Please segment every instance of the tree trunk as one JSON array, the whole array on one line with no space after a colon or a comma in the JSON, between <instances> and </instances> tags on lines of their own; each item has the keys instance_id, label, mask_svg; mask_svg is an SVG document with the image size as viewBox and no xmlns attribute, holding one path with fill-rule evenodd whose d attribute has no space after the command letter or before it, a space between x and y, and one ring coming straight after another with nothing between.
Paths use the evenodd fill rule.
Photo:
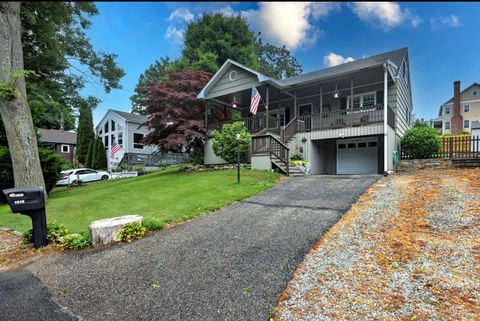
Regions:
<instances>
[{"instance_id":1,"label":"tree trunk","mask_svg":"<svg viewBox=\"0 0 480 321\"><path fill-rule=\"evenodd\" d=\"M12 78L12 73L16 71L22 71L24 67L23 62L23 53L21 39L20 2L4 2L0 4L0 84L11 84L16 92L16 96L11 99L0 94L0 112L4 125L12 161L15 187L20 187L33 186L45 188L38 152L36 135L35 135L31 113L27 100L26 93L25 82L24 77Z\"/></svg>"}]
</instances>

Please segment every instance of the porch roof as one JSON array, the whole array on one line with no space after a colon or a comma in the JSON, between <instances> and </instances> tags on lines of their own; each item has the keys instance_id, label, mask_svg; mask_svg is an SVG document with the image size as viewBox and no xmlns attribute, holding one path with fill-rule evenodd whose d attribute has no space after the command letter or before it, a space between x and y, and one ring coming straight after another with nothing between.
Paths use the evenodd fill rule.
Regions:
<instances>
[{"instance_id":1,"label":"porch roof","mask_svg":"<svg viewBox=\"0 0 480 321\"><path fill-rule=\"evenodd\" d=\"M386 63L398 71L398 67L404 59L408 51L407 47L365 58L335 66L280 80L268 77L241 64L230 59L227 60L197 96L198 99L205 99L208 92L225 73L231 65L235 65L253 74L257 77L259 83L263 84L267 83L281 90L285 90L291 87L313 82L325 80L363 70L365 70L380 66Z\"/></svg>"}]
</instances>

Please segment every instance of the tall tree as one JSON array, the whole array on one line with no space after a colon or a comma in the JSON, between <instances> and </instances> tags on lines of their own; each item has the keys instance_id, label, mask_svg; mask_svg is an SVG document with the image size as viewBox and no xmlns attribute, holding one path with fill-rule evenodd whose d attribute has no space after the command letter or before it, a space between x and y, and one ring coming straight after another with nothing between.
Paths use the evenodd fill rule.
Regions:
<instances>
[{"instance_id":1,"label":"tall tree","mask_svg":"<svg viewBox=\"0 0 480 321\"><path fill-rule=\"evenodd\" d=\"M263 74L276 79L282 79L299 75L303 70L302 66L285 46L279 47L268 43L264 43L260 37L261 33L259 32L255 41L256 51L259 61L259 66L258 71Z\"/></svg>"},{"instance_id":2,"label":"tall tree","mask_svg":"<svg viewBox=\"0 0 480 321\"><path fill-rule=\"evenodd\" d=\"M90 18L99 13L93 2L22 2L21 9L22 31L22 37L25 65L25 69L35 71L39 76L27 79L27 92L35 123L37 127L54 128L58 129L60 125L60 116L63 112L65 129L73 129L74 123L73 111L78 110L80 102L84 99L80 93L87 82L103 88L107 93L114 88L121 88L120 80L126 73L116 65L116 55L95 50L85 32L91 25Z\"/></svg>"},{"instance_id":3,"label":"tall tree","mask_svg":"<svg viewBox=\"0 0 480 321\"><path fill-rule=\"evenodd\" d=\"M149 127L151 131L143 140L148 144L156 144L161 150L170 151L181 151L183 146L189 149L201 146L206 137L206 130L204 127L204 103L197 100L196 96L200 90L204 87L210 78L211 74L201 71L183 71L179 72L171 72L167 81L157 84L144 87L140 92L148 98L141 103L145 106L147 114L152 115L144 125Z\"/></svg>"},{"instance_id":4,"label":"tall tree","mask_svg":"<svg viewBox=\"0 0 480 321\"><path fill-rule=\"evenodd\" d=\"M229 58L254 69L258 68L258 62L256 54L255 41L254 34L249 30L249 26L246 20L239 15L235 16L226 16L220 13L210 14L206 13L199 18L188 23L186 27L184 47L182 53L182 57L179 62L181 69L192 69L215 73L222 64Z\"/></svg>"},{"instance_id":5,"label":"tall tree","mask_svg":"<svg viewBox=\"0 0 480 321\"><path fill-rule=\"evenodd\" d=\"M37 146L37 140L34 130L31 112L28 105L24 75L26 75L24 69L21 36L20 2L2 2L0 8L0 113L4 126L8 142L13 168L15 187L38 186L45 188L45 184L42 173Z\"/></svg>"},{"instance_id":6,"label":"tall tree","mask_svg":"<svg viewBox=\"0 0 480 321\"><path fill-rule=\"evenodd\" d=\"M107 161L105 148L103 143L101 137L97 137L95 145L96 151L94 155L95 156L92 161L92 167L95 169L106 169L107 167Z\"/></svg>"},{"instance_id":7,"label":"tall tree","mask_svg":"<svg viewBox=\"0 0 480 321\"><path fill-rule=\"evenodd\" d=\"M87 156L89 145L95 138L95 134L93 130L93 126L92 107L96 106L98 102L92 98L87 101L81 101L80 106L80 112L78 128L77 133L76 155L78 160L81 164L85 164L85 161Z\"/></svg>"},{"instance_id":8,"label":"tall tree","mask_svg":"<svg viewBox=\"0 0 480 321\"><path fill-rule=\"evenodd\" d=\"M147 86L160 83L168 79L168 73L172 68L173 63L169 57L163 57L157 60L145 70L145 72L140 75L136 86L134 90L136 93L129 98L132 102L132 112L141 114L145 114L145 110L143 109L142 104L147 97L140 93L140 89Z\"/></svg>"},{"instance_id":9,"label":"tall tree","mask_svg":"<svg viewBox=\"0 0 480 321\"><path fill-rule=\"evenodd\" d=\"M88 146L88 150L84 165L85 167L90 168L92 167L93 152L94 144L95 140L91 140Z\"/></svg>"}]
</instances>

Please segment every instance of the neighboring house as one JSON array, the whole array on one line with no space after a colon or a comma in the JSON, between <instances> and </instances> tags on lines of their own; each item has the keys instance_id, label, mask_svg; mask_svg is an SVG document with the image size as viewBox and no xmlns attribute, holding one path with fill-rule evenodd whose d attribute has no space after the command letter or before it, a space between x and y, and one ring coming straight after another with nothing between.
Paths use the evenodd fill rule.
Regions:
<instances>
[{"instance_id":1,"label":"neighboring house","mask_svg":"<svg viewBox=\"0 0 480 321\"><path fill-rule=\"evenodd\" d=\"M404 48L359 60L281 80L273 79L232 60L227 60L198 95L199 99L206 100L206 126L209 131L220 127L225 123L234 122L227 115L241 114L241 119L252 134L250 155L252 168L261 169L269 169L276 167L287 173L288 156L293 152L303 152L306 161L311 162L311 173L316 174L347 174L382 173L395 169L394 154L399 152L400 139L411 124L412 114L412 101L408 49ZM251 92L254 85L260 93L262 98L258 113L254 116L249 115ZM205 164L223 163L223 160L215 156L212 149L212 139L205 143ZM211 112L216 108L235 110L237 113L224 113L225 117L221 122L212 122L212 116L220 114Z\"/></svg>"},{"instance_id":2,"label":"neighboring house","mask_svg":"<svg viewBox=\"0 0 480 321\"><path fill-rule=\"evenodd\" d=\"M465 132L471 132L472 126L472 122L480 121L480 83L474 83L472 84L464 90L460 92L460 81L454 81L454 96L449 100L440 106L438 117L432 120L431 121L432 127L438 130L442 134L453 134Z\"/></svg>"},{"instance_id":3,"label":"neighboring house","mask_svg":"<svg viewBox=\"0 0 480 321\"><path fill-rule=\"evenodd\" d=\"M76 143L76 132L64 131L63 127L59 130L51 129L45 129L39 128L40 137L38 143L39 146L44 147L50 147L53 151L61 156L65 161L73 162Z\"/></svg>"},{"instance_id":4,"label":"neighboring house","mask_svg":"<svg viewBox=\"0 0 480 321\"><path fill-rule=\"evenodd\" d=\"M471 124L471 132L472 136L477 137L477 136L480 137L480 121L472 121Z\"/></svg>"},{"instance_id":5,"label":"neighboring house","mask_svg":"<svg viewBox=\"0 0 480 321\"><path fill-rule=\"evenodd\" d=\"M156 151L156 147L144 145L140 142L149 132L148 127L139 127L147 121L147 116L135 114L109 109L95 129L96 135L102 138L107 154L108 168L116 167L119 163L136 163L137 158L141 162ZM112 158L111 153L112 147L118 144L122 147Z\"/></svg>"}]
</instances>

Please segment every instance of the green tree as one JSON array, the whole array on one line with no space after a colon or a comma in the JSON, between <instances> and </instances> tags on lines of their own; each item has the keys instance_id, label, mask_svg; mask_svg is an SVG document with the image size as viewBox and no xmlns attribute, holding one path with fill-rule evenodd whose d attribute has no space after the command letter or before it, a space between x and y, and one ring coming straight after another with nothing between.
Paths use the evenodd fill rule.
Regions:
<instances>
[{"instance_id":1,"label":"green tree","mask_svg":"<svg viewBox=\"0 0 480 321\"><path fill-rule=\"evenodd\" d=\"M85 164L86 159L90 142L95 139L95 135L93 130L93 126L92 107L96 105L97 101L93 99L89 99L88 101L82 101L80 106L80 110L79 123L77 132L76 153L77 159L81 164Z\"/></svg>"},{"instance_id":2,"label":"green tree","mask_svg":"<svg viewBox=\"0 0 480 321\"><path fill-rule=\"evenodd\" d=\"M94 139L89 143L88 148L87 156L86 157L84 166L88 168L91 168L92 166L93 152L95 139Z\"/></svg>"},{"instance_id":3,"label":"green tree","mask_svg":"<svg viewBox=\"0 0 480 321\"><path fill-rule=\"evenodd\" d=\"M97 169L107 169L107 161L105 148L103 143L101 137L97 137L95 145L96 149L96 152L94 153L94 157L92 161L92 168Z\"/></svg>"},{"instance_id":4,"label":"green tree","mask_svg":"<svg viewBox=\"0 0 480 321\"><path fill-rule=\"evenodd\" d=\"M150 85L157 84L166 81L168 78L168 72L172 69L173 63L169 57L163 57L157 60L145 70L145 72L140 75L136 86L134 90L136 93L129 98L132 102L132 112L141 114L145 114L144 103L147 98L144 93L142 94L140 89Z\"/></svg>"},{"instance_id":5,"label":"green tree","mask_svg":"<svg viewBox=\"0 0 480 321\"><path fill-rule=\"evenodd\" d=\"M225 124L220 131L216 130L212 131L213 143L212 147L214 152L217 156L222 158L229 163L235 163L237 160L237 144L236 135L240 133L240 162L247 162L249 143L250 139L250 135L247 129L242 122L235 122L231 124Z\"/></svg>"},{"instance_id":6,"label":"green tree","mask_svg":"<svg viewBox=\"0 0 480 321\"><path fill-rule=\"evenodd\" d=\"M427 125L421 122L417 122L414 126L407 130L401 140L401 146L403 151L414 158L420 159L429 158L433 154L439 151L441 147L441 140L438 133L434 129Z\"/></svg>"},{"instance_id":7,"label":"green tree","mask_svg":"<svg viewBox=\"0 0 480 321\"><path fill-rule=\"evenodd\" d=\"M188 22L185 31L185 41L180 65L193 67L192 69L200 70L215 73L222 64L229 58L254 69L258 67L258 61L256 53L254 34L249 30L249 26L246 20L239 15L235 16L226 16L219 13L211 14L206 13L193 21Z\"/></svg>"},{"instance_id":8,"label":"green tree","mask_svg":"<svg viewBox=\"0 0 480 321\"><path fill-rule=\"evenodd\" d=\"M101 143L101 138L99 137L97 137L93 140L92 145L92 156L91 161L89 165L89 167L95 169L96 163L97 158L98 160L98 146L99 140Z\"/></svg>"},{"instance_id":9,"label":"green tree","mask_svg":"<svg viewBox=\"0 0 480 321\"><path fill-rule=\"evenodd\" d=\"M256 51L259 61L259 66L258 71L267 76L277 79L282 79L299 75L303 70L302 66L285 46L279 47L268 43L264 43L260 37L261 33L258 33L255 43L256 47Z\"/></svg>"}]
</instances>

